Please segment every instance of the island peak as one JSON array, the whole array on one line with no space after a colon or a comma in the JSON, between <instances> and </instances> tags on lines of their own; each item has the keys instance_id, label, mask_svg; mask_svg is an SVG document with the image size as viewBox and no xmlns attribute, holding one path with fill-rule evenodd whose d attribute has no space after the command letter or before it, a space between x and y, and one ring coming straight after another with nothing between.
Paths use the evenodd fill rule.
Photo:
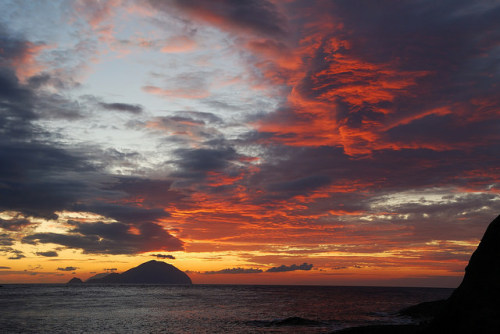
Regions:
<instances>
[{"instance_id":1,"label":"island peak","mask_svg":"<svg viewBox=\"0 0 500 334\"><path fill-rule=\"evenodd\" d=\"M143 263L120 274L116 273L104 274L106 275L99 274L94 276L87 280L87 283L98 283L109 284L113 283L128 284L172 284L189 285L193 283L187 274L170 264L160 261L152 260L147 262Z\"/></svg>"}]
</instances>

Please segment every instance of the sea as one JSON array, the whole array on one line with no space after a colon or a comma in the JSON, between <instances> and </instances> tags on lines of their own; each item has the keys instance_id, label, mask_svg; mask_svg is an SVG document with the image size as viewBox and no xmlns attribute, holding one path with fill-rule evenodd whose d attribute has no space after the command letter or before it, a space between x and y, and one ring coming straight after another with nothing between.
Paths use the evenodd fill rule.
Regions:
<instances>
[{"instance_id":1,"label":"sea","mask_svg":"<svg viewBox=\"0 0 500 334\"><path fill-rule=\"evenodd\" d=\"M447 298L454 289L437 288L371 287L321 286L280 286L214 285L173 286L165 285L94 285L34 284L12 285L8 284L0 286L0 333L328 333L347 327L378 324L411 324L413 319L397 315L398 310L421 302Z\"/></svg>"}]
</instances>

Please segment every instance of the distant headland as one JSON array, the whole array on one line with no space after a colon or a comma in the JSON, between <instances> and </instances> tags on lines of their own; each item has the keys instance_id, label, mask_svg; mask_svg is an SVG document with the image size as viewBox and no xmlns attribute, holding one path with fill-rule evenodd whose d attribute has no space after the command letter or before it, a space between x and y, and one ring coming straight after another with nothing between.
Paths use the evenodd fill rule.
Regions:
<instances>
[{"instance_id":1,"label":"distant headland","mask_svg":"<svg viewBox=\"0 0 500 334\"><path fill-rule=\"evenodd\" d=\"M95 275L84 282L80 279L75 277L66 283L68 284L151 284L164 284L187 285L193 284L190 277L182 271L170 264L161 261L151 260L128 270L120 274L118 273L104 273Z\"/></svg>"}]
</instances>

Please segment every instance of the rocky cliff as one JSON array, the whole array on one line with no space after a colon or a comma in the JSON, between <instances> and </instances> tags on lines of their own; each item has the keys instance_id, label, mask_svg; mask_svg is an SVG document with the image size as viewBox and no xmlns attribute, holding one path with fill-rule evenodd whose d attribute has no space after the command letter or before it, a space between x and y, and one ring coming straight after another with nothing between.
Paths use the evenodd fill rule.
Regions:
<instances>
[{"instance_id":1,"label":"rocky cliff","mask_svg":"<svg viewBox=\"0 0 500 334\"><path fill-rule=\"evenodd\" d=\"M471 257L462 282L447 301L442 310L430 324L428 331L434 333L446 331L452 333L500 333L500 215L489 225L478 247Z\"/></svg>"}]
</instances>

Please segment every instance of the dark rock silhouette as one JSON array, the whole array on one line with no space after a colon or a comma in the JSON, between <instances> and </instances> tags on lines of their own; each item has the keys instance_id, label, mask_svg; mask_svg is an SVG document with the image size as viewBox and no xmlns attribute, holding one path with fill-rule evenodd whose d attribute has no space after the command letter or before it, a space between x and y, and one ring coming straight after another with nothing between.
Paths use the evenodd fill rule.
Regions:
<instances>
[{"instance_id":1,"label":"dark rock silhouette","mask_svg":"<svg viewBox=\"0 0 500 334\"><path fill-rule=\"evenodd\" d=\"M152 260L130 269L120 274L116 273L112 273L105 275L96 275L88 279L85 283L113 284L115 283L126 284L176 284L187 285L192 284L191 279L183 272L174 266L170 264L160 261Z\"/></svg>"},{"instance_id":2,"label":"dark rock silhouette","mask_svg":"<svg viewBox=\"0 0 500 334\"><path fill-rule=\"evenodd\" d=\"M87 279L85 282L88 282L92 280L99 279L100 279L110 274L109 272L104 272L106 273L99 273Z\"/></svg>"},{"instance_id":3,"label":"dark rock silhouette","mask_svg":"<svg viewBox=\"0 0 500 334\"><path fill-rule=\"evenodd\" d=\"M420 326L416 325L373 325L369 326L366 326L347 328L333 332L333 333L338 334L415 334L419 333Z\"/></svg>"},{"instance_id":4,"label":"dark rock silhouette","mask_svg":"<svg viewBox=\"0 0 500 334\"><path fill-rule=\"evenodd\" d=\"M428 328L429 332L436 333L444 330L455 333L500 333L500 215L488 225L488 227L478 247L471 257L468 265L465 270L465 275L463 281L446 302L442 311L431 323Z\"/></svg>"},{"instance_id":5,"label":"dark rock silhouette","mask_svg":"<svg viewBox=\"0 0 500 334\"><path fill-rule=\"evenodd\" d=\"M295 316L296 317L290 317L282 319L276 319L269 321L256 320L247 322L247 324L259 327L272 327L295 326L321 326L326 324L324 323L313 320Z\"/></svg>"},{"instance_id":6,"label":"dark rock silhouette","mask_svg":"<svg viewBox=\"0 0 500 334\"><path fill-rule=\"evenodd\" d=\"M79 278L75 277L73 278L66 283L68 284L81 284L84 282Z\"/></svg>"},{"instance_id":7,"label":"dark rock silhouette","mask_svg":"<svg viewBox=\"0 0 500 334\"><path fill-rule=\"evenodd\" d=\"M405 316L409 316L413 318L425 321L431 320L442 312L448 300L438 300L436 301L425 302L415 305L414 305L399 311L399 314Z\"/></svg>"},{"instance_id":8,"label":"dark rock silhouette","mask_svg":"<svg viewBox=\"0 0 500 334\"><path fill-rule=\"evenodd\" d=\"M93 277L89 278L86 282L87 283L95 283L104 284L119 283L119 279L118 278L120 274L116 273L106 273L103 275L96 275Z\"/></svg>"},{"instance_id":9,"label":"dark rock silhouette","mask_svg":"<svg viewBox=\"0 0 500 334\"><path fill-rule=\"evenodd\" d=\"M271 321L270 325L273 326L315 326L322 325L322 323L317 321L303 318L299 317L290 317L283 319L279 319Z\"/></svg>"},{"instance_id":10,"label":"dark rock silhouette","mask_svg":"<svg viewBox=\"0 0 500 334\"><path fill-rule=\"evenodd\" d=\"M472 255L466 268L463 281L447 300L422 303L402 310L399 314L411 316L421 321L420 325L386 325L357 327L340 330L334 333L349 333L353 334L366 333L416 333L421 334L454 333L481 333L485 334L500 333L500 216L497 216L489 225L479 245Z\"/></svg>"}]
</instances>

